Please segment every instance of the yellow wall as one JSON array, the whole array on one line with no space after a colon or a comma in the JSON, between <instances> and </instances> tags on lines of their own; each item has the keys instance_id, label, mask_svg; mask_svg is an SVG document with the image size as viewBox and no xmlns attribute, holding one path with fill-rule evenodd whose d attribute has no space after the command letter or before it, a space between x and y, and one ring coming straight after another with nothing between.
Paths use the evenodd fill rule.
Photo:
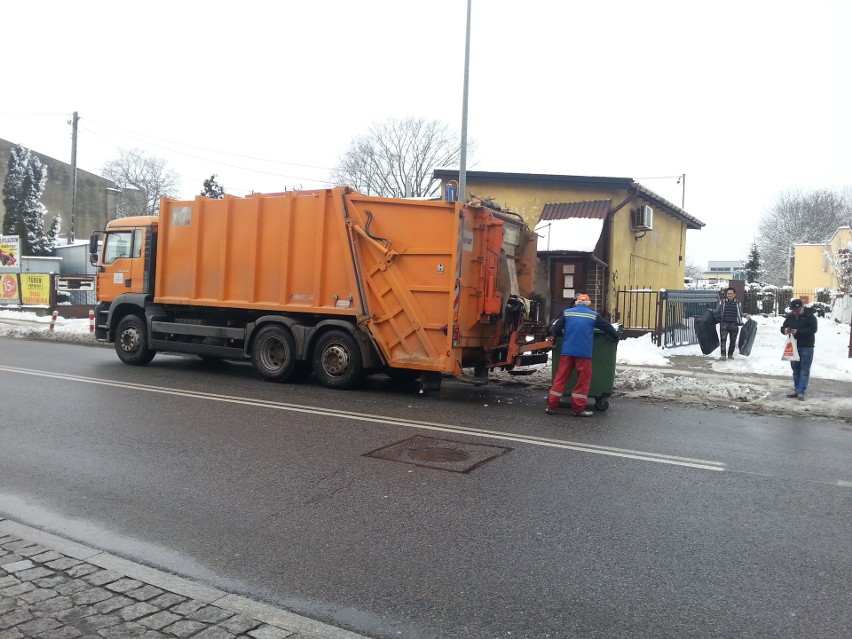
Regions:
<instances>
[{"instance_id":1,"label":"yellow wall","mask_svg":"<svg viewBox=\"0 0 852 639\"><path fill-rule=\"evenodd\" d=\"M683 289L686 224L649 202L654 209L653 230L645 232L630 230L630 210L646 203L638 197L620 209L613 217L610 253L610 289L608 310L614 310L615 296L612 291L617 288ZM521 214L530 228L535 228L545 204L611 199L611 210L624 202L631 195L627 189L587 188L575 188L544 185L524 185L485 183L474 180L467 181L467 191Z\"/></svg>"},{"instance_id":2,"label":"yellow wall","mask_svg":"<svg viewBox=\"0 0 852 639\"><path fill-rule=\"evenodd\" d=\"M792 285L793 289L797 294L814 295L814 289L821 288L829 288L831 268L825 256L826 248L825 244L794 244L794 259Z\"/></svg>"},{"instance_id":3,"label":"yellow wall","mask_svg":"<svg viewBox=\"0 0 852 639\"><path fill-rule=\"evenodd\" d=\"M830 240L830 254L835 262L839 250L847 248L848 244L852 241L852 230L848 227L839 227ZM843 289L843 284L832 267L829 277L829 283L828 287L834 289Z\"/></svg>"}]
</instances>

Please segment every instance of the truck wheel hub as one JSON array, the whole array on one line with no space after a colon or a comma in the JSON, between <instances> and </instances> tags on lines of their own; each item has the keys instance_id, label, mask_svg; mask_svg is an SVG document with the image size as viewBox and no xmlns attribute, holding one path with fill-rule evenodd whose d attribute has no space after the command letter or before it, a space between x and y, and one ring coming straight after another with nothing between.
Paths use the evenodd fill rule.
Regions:
<instances>
[{"instance_id":1,"label":"truck wheel hub","mask_svg":"<svg viewBox=\"0 0 852 639\"><path fill-rule=\"evenodd\" d=\"M345 372L349 366L349 356L347 350L338 345L334 345L327 348L323 356L323 367L328 374L333 375L339 375Z\"/></svg>"}]
</instances>

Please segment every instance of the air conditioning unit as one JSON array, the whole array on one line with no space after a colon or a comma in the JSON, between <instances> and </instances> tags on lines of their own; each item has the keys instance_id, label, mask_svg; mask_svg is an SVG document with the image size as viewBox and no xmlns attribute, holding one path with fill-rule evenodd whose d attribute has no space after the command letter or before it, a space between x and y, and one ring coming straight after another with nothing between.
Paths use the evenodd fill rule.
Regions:
<instances>
[{"instance_id":1,"label":"air conditioning unit","mask_svg":"<svg viewBox=\"0 0 852 639\"><path fill-rule=\"evenodd\" d=\"M632 228L638 230L653 230L653 214L654 210L651 206L645 205L632 210Z\"/></svg>"}]
</instances>

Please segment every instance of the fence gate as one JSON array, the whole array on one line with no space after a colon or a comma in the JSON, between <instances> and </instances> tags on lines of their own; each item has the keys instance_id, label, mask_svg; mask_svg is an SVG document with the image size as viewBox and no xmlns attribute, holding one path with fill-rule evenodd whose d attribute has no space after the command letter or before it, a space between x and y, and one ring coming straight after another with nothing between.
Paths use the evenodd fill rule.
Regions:
<instances>
[{"instance_id":1,"label":"fence gate","mask_svg":"<svg viewBox=\"0 0 852 639\"><path fill-rule=\"evenodd\" d=\"M720 301L718 290L669 290L661 292L658 314L657 328L654 333L654 341L664 348L670 348L698 343L695 327L695 320L699 317L708 309L714 310Z\"/></svg>"}]
</instances>

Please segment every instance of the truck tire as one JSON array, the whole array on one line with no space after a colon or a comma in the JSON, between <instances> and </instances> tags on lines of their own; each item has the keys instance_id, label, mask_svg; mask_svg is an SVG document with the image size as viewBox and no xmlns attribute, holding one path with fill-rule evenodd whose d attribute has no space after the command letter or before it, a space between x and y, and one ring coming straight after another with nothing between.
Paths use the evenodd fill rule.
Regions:
<instances>
[{"instance_id":1,"label":"truck tire","mask_svg":"<svg viewBox=\"0 0 852 639\"><path fill-rule=\"evenodd\" d=\"M313 352L312 364L314 373L318 382L322 385L330 388L345 389L353 387L360 379L363 371L362 356L357 343L351 335L342 331L333 330L323 334L318 340Z\"/></svg>"},{"instance_id":2,"label":"truck tire","mask_svg":"<svg viewBox=\"0 0 852 639\"><path fill-rule=\"evenodd\" d=\"M262 378L269 381L282 382L289 380L296 364L295 353L295 341L290 331L286 327L275 325L268 325L258 331L252 342L252 349L251 360L255 369Z\"/></svg>"},{"instance_id":3,"label":"truck tire","mask_svg":"<svg viewBox=\"0 0 852 639\"><path fill-rule=\"evenodd\" d=\"M116 331L115 350L120 360L127 365L142 366L147 365L154 357L156 352L148 347L148 341L147 328L144 320L136 315L126 315L119 323Z\"/></svg>"}]
</instances>

